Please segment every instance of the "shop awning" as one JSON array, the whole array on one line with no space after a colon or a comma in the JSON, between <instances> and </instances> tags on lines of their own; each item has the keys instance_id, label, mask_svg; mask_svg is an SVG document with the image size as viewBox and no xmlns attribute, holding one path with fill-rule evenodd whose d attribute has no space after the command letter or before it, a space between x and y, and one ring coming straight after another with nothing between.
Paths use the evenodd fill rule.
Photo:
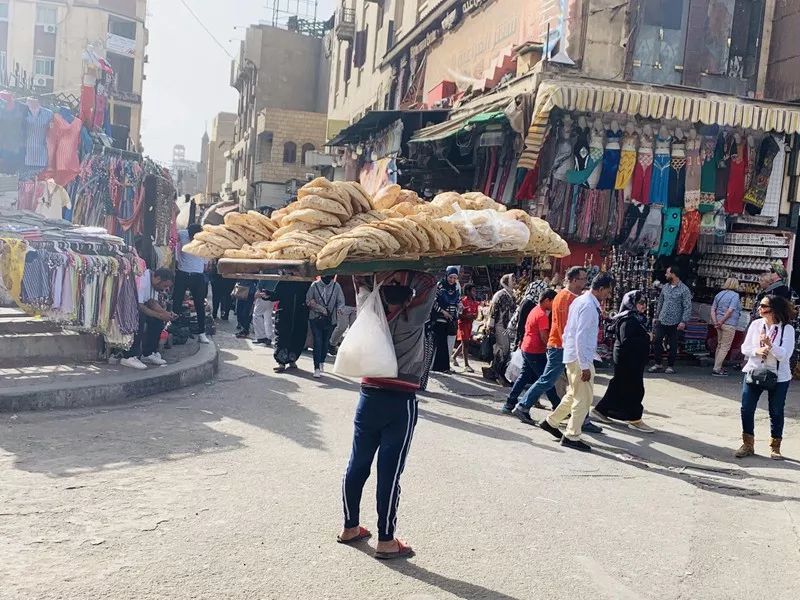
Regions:
<instances>
[{"instance_id":1,"label":"shop awning","mask_svg":"<svg viewBox=\"0 0 800 600\"><path fill-rule=\"evenodd\" d=\"M408 111L399 110L391 110L387 111L370 111L356 122L340 131L334 138L327 142L325 146L344 146L350 144L356 144L367 140L373 135L387 128L393 123L399 119L405 120L409 117L418 117L422 119L427 117L441 119L445 117L448 111L440 110Z\"/></svg>"},{"instance_id":2,"label":"shop awning","mask_svg":"<svg viewBox=\"0 0 800 600\"><path fill-rule=\"evenodd\" d=\"M624 114L652 119L669 119L681 121L791 134L800 133L800 109L783 104L750 101L733 97L692 91L680 91L669 88L617 87L584 81L561 80L542 82L537 91L532 122L526 140L526 145L519 162L519 167L530 169L535 167L546 134L551 111L556 108L569 111Z\"/></svg>"}]
</instances>

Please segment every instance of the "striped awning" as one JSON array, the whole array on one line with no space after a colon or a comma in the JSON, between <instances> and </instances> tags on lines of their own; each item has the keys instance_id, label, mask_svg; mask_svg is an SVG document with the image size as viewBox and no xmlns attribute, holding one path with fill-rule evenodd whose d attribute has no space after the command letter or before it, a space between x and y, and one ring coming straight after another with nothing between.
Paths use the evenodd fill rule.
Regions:
<instances>
[{"instance_id":1,"label":"striped awning","mask_svg":"<svg viewBox=\"0 0 800 600\"><path fill-rule=\"evenodd\" d=\"M596 113L626 114L651 119L666 119L689 122L791 134L800 133L800 109L783 104L774 104L750 101L733 97L663 89L603 86L587 82L565 81L546 81L541 83L537 91L532 122L519 163L520 168L534 169L546 135L551 111L556 108L569 111Z\"/></svg>"},{"instance_id":2,"label":"striped awning","mask_svg":"<svg viewBox=\"0 0 800 600\"><path fill-rule=\"evenodd\" d=\"M452 112L450 118L446 121L418 130L408 142L412 143L432 142L445 139L458 133L474 119L486 113L495 113L504 109L512 99L504 95L488 103L478 103L474 105L466 106L460 110Z\"/></svg>"}]
</instances>

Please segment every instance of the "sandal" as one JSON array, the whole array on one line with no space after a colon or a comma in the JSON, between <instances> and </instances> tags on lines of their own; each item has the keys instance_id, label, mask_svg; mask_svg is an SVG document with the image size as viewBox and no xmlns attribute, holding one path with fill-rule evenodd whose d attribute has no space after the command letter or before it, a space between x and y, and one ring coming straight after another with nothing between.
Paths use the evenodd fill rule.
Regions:
<instances>
[{"instance_id":1,"label":"sandal","mask_svg":"<svg viewBox=\"0 0 800 600\"><path fill-rule=\"evenodd\" d=\"M385 552L375 551L375 558L381 560L389 560L414 556L414 552L412 547L404 544L398 540L398 550L393 552Z\"/></svg>"},{"instance_id":2,"label":"sandal","mask_svg":"<svg viewBox=\"0 0 800 600\"><path fill-rule=\"evenodd\" d=\"M352 538L346 540L341 538L341 536L337 536L337 543L344 544L352 544L371 538L371 532L363 527L359 526L359 531L358 535Z\"/></svg>"}]
</instances>

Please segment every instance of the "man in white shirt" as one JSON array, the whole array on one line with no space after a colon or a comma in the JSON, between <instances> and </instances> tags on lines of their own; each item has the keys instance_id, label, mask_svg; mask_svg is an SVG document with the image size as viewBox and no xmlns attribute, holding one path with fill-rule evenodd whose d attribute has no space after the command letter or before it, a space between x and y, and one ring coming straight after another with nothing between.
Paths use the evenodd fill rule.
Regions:
<instances>
[{"instance_id":1,"label":"man in white shirt","mask_svg":"<svg viewBox=\"0 0 800 600\"><path fill-rule=\"evenodd\" d=\"M137 297L139 313L139 326L131 348L125 355L120 364L127 367L141 370L147 368L147 364L159 366L167 363L161 358L158 348L160 336L165 324L173 320L178 316L173 313L168 312L159 304L156 298L157 292L166 292L173 286L174 278L173 272L168 269L159 269L153 272L147 268L137 282Z\"/></svg>"},{"instance_id":2,"label":"man in white shirt","mask_svg":"<svg viewBox=\"0 0 800 600\"><path fill-rule=\"evenodd\" d=\"M609 274L600 274L592 281L591 290L572 303L563 336L564 361L569 385L567 391L561 402L539 426L559 440L563 446L586 452L591 451L591 446L581 441L581 428L593 402L594 360L597 353L598 337L601 312L601 303L607 300L612 291L613 279ZM565 434L561 434L558 425L569 415Z\"/></svg>"},{"instance_id":3,"label":"man in white shirt","mask_svg":"<svg viewBox=\"0 0 800 600\"><path fill-rule=\"evenodd\" d=\"M205 308L205 302L208 291L208 284L205 277L206 260L202 258L182 251L183 246L189 243L202 229L199 224L192 224L186 229L178 232L179 242L176 252L176 261L177 269L175 275L175 281L172 306L174 311L179 314L183 312L183 303L186 291L190 291L197 315L198 332L199 343L208 344L210 340L206 337Z\"/></svg>"}]
</instances>

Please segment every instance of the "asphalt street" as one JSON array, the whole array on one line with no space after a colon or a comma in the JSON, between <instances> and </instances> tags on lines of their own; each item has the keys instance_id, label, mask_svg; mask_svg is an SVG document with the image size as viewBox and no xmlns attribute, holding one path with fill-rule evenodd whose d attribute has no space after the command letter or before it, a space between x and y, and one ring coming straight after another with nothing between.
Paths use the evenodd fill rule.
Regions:
<instances>
[{"instance_id":1,"label":"asphalt street","mask_svg":"<svg viewBox=\"0 0 800 600\"><path fill-rule=\"evenodd\" d=\"M671 377L648 378L645 419L660 431L650 437L615 425L587 439L596 449L590 456L561 448L546 434L499 413L504 391L474 376L440 376L420 398L420 418L404 477L397 534L416 548L416 558L386 564L371 557L375 540L351 548L334 543L341 524L340 486L349 451L358 386L332 374L321 380L311 379L311 357L301 359L302 372L274 376L272 351L220 332L220 373L214 382L118 407L0 415L0 599L215 599L478 599L497 600L562 599L654 600L795 599L800 596L800 461L766 459L769 428L765 404L757 414L757 457L739 461L732 456L739 443L739 378L713 379L704 371L686 369ZM800 384L790 390L784 454L800 459ZM375 530L373 478L364 493L361 524ZM602 394L608 374L601 374L596 394Z\"/></svg>"}]
</instances>

